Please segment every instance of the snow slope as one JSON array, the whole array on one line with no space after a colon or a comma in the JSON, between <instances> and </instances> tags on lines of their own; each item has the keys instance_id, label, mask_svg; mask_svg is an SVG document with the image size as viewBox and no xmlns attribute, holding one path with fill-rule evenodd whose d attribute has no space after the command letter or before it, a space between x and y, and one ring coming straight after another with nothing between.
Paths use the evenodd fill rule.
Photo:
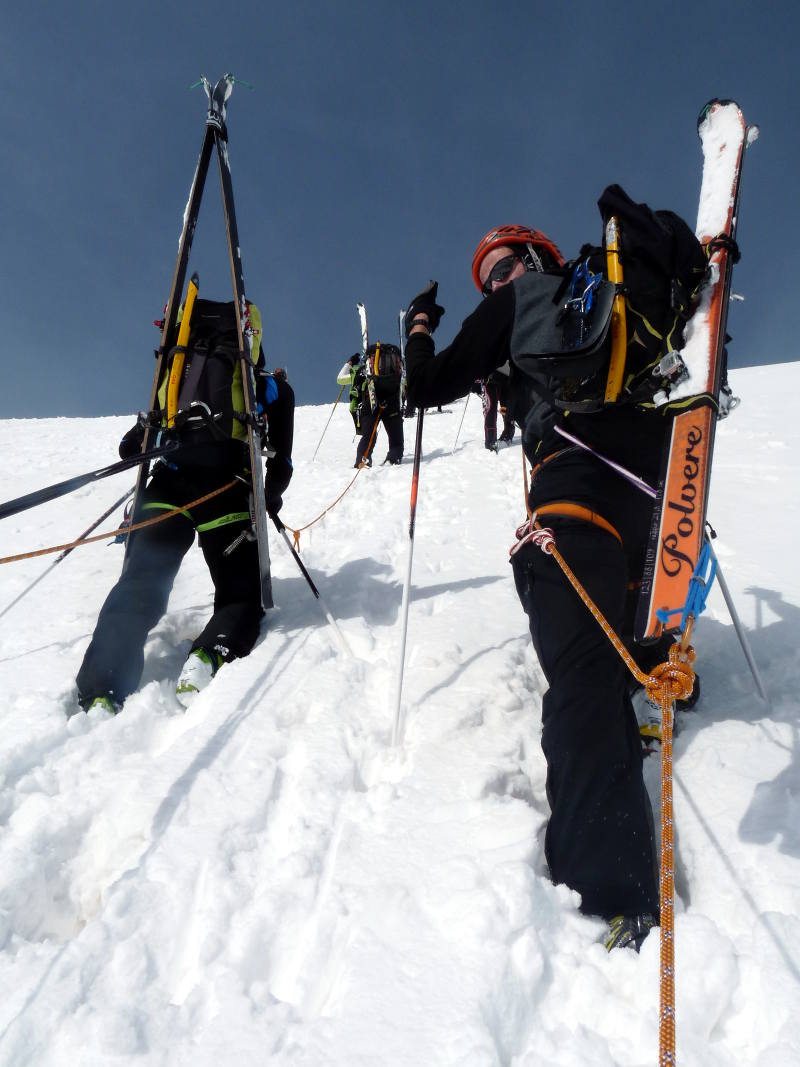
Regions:
<instances>
[{"instance_id":1,"label":"snow slope","mask_svg":"<svg viewBox=\"0 0 800 1067\"><path fill-rule=\"evenodd\" d=\"M520 446L492 455L482 448L480 411L472 399L458 449L451 454L462 406L426 418L405 682L406 733L401 747L390 748L411 465L365 469L340 504L300 540L304 559L356 655L348 661L283 544L273 538L275 608L251 657L227 667L186 714L174 700L174 681L192 638L210 612L210 586L198 549L187 556L164 619L150 637L143 685L117 718L76 713L74 677L105 594L119 572L121 549L100 544L77 550L9 611L4 608L50 564L48 556L3 567L0 597L0 1061L4 1067L282 1065L305 1067L529 1067L656 1064L658 937L649 937L640 956L601 948L601 924L577 913L577 896L547 880L541 844L547 814L539 712L543 685L511 579L506 552L523 512ZM784 1067L800 1064L800 756L798 749L800 578L794 559L800 502L797 364L735 371L731 381L743 404L719 429L710 516L719 533L716 548L770 694L769 708L760 703L717 588L695 635L704 696L696 712L681 716L675 767L678 902L676 923L678 1063ZM0 422L4 499L108 462L129 419ZM353 474L352 421L340 405L317 457L310 460L331 407L298 408L294 478L283 513L291 527L307 523L336 497ZM67 541L86 526L134 480L127 473L0 523L0 555ZM658 765L651 759L646 774L656 798Z\"/></svg>"}]
</instances>

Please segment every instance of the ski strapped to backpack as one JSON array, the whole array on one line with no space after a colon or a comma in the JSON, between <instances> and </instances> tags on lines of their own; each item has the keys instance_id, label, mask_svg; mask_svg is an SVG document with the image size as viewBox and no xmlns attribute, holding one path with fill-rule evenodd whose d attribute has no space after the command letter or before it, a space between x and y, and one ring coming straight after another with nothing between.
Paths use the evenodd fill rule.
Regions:
<instances>
[{"instance_id":1,"label":"ski strapped to backpack","mask_svg":"<svg viewBox=\"0 0 800 1067\"><path fill-rule=\"evenodd\" d=\"M232 436L246 439L251 527L248 536L257 541L262 608L272 607L270 561L262 459L262 438L265 434L265 421L258 409L255 380L255 365L260 350L260 334L251 320L253 307L246 299L227 145L226 108L235 83L234 77L228 72L213 87L204 76L200 82L206 91L208 107L203 141L184 216L175 271L161 327L162 331L147 418L144 423L143 456L152 448L154 435L173 431L183 415L184 425L189 417L181 408L181 387L185 385L187 345L191 339L192 323L197 318L195 278L190 283L181 318L181 301L191 248L212 152L216 148L234 296L233 315L235 323L231 356L239 371L240 388L231 394ZM149 465L145 462L141 466L134 496L133 511L134 523L140 516L142 491L146 483ZM220 429L211 412L192 412L211 434ZM130 537L126 545L126 567L130 556Z\"/></svg>"},{"instance_id":2,"label":"ski strapped to backpack","mask_svg":"<svg viewBox=\"0 0 800 1067\"><path fill-rule=\"evenodd\" d=\"M758 127L746 125L741 109L732 101L713 100L702 110L698 122L704 164L696 233L709 253L708 270L699 305L688 327L681 355L689 379L671 394L671 401L677 411L664 452L634 630L636 641L647 641L680 625L696 586L705 580L702 571L706 518L716 421L727 414L732 406L726 380L726 331L732 267L739 257L736 242L742 161L745 149L758 137Z\"/></svg>"},{"instance_id":3,"label":"ski strapped to backpack","mask_svg":"<svg viewBox=\"0 0 800 1067\"><path fill-rule=\"evenodd\" d=\"M359 316L361 332L362 348L362 364L365 370L367 365L369 344L368 339L368 324L366 308L363 303L358 303L356 307ZM367 375L366 387L371 410L374 411L377 409L377 403L374 386L370 378Z\"/></svg>"},{"instance_id":4,"label":"ski strapped to backpack","mask_svg":"<svg viewBox=\"0 0 800 1067\"><path fill-rule=\"evenodd\" d=\"M519 382L527 380L531 397L524 434L540 440L559 412L591 415L619 403L662 415L669 433L656 500L635 631L636 640L649 641L678 626L702 550L715 423L736 405L727 382L726 327L732 265L739 257L736 241L740 172L744 148L757 138L757 127L747 127L737 103L713 99L703 110L697 125L705 158L696 233L678 215L634 203L619 186L609 186L597 202L605 225L604 248L583 246L578 258L556 272L528 272L514 281L515 311L510 347L512 366Z\"/></svg>"}]
</instances>

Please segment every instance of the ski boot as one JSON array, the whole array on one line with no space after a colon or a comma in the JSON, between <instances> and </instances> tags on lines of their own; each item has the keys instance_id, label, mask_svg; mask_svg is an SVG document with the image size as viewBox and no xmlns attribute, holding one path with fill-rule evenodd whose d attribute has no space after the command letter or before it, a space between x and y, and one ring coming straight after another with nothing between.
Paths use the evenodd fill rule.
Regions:
<instances>
[{"instance_id":1,"label":"ski boot","mask_svg":"<svg viewBox=\"0 0 800 1067\"><path fill-rule=\"evenodd\" d=\"M118 703L108 694L100 694L91 699L84 707L84 711L89 712L96 710L104 711L112 715L116 715L121 711L122 705Z\"/></svg>"},{"instance_id":2,"label":"ski boot","mask_svg":"<svg viewBox=\"0 0 800 1067\"><path fill-rule=\"evenodd\" d=\"M609 952L619 948L629 948L638 953L642 944L650 931L658 925L658 917L652 913L645 913L635 916L616 916L609 920L609 928L603 944Z\"/></svg>"},{"instance_id":3,"label":"ski boot","mask_svg":"<svg viewBox=\"0 0 800 1067\"><path fill-rule=\"evenodd\" d=\"M207 687L224 661L219 651L199 648L191 652L182 669L176 688L176 696L179 702L184 708L188 708L200 691Z\"/></svg>"}]
</instances>

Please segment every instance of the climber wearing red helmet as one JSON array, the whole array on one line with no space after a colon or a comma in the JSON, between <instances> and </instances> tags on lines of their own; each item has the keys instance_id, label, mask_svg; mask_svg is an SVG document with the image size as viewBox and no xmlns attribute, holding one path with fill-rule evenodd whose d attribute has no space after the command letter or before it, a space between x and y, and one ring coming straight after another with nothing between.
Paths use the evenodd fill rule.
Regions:
<instances>
[{"instance_id":1,"label":"climber wearing red helmet","mask_svg":"<svg viewBox=\"0 0 800 1067\"><path fill-rule=\"evenodd\" d=\"M571 274L559 249L545 234L521 225L505 225L489 231L479 242L472 260L472 279L484 297L450 343L436 354L432 336L445 310L437 303L438 284L433 282L411 301L406 316L408 401L421 408L454 401L507 364L510 375L510 407L523 431L522 444L533 471L528 506L554 529L560 551L614 629L625 636L633 631L628 585L641 577L653 502L596 456L600 453L656 484L666 421L631 406L611 405L589 413L559 409L546 372L529 371L516 362L545 314L537 292L561 293ZM542 700L542 746L547 762L547 794L551 809L544 849L553 882L566 884L581 895L581 910L609 920L608 948L628 944L636 948L658 920L658 890L651 810L643 779L641 742L622 661L552 558L528 543L516 549L511 559L518 594L526 612L536 654L550 687ZM583 448L564 440L559 428L582 440ZM545 301L555 318L559 305Z\"/></svg>"},{"instance_id":2,"label":"climber wearing red helmet","mask_svg":"<svg viewBox=\"0 0 800 1067\"><path fill-rule=\"evenodd\" d=\"M488 295L494 288L493 282L511 280L528 270L542 271L563 266L564 258L555 244L541 232L519 225L505 225L489 231L480 241L473 256L472 265L472 278L483 295ZM497 264L510 255L518 265L514 270L494 278L489 278ZM487 261L485 269L481 270L483 262ZM486 281L481 280L482 272Z\"/></svg>"}]
</instances>

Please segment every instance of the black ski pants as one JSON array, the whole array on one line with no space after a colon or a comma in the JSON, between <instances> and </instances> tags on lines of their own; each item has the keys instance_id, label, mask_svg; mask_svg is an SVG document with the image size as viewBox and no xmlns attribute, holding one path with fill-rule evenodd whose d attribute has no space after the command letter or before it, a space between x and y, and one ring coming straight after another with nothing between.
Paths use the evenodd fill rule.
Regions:
<instances>
[{"instance_id":1,"label":"black ski pants","mask_svg":"<svg viewBox=\"0 0 800 1067\"><path fill-rule=\"evenodd\" d=\"M620 914L633 915L658 910L658 882L651 807L643 780L641 742L629 694L627 670L617 653L552 556L528 545L512 558L517 589L528 619L535 649L549 686L542 703L542 747L547 763L547 795L552 810L545 837L545 852L552 879L581 893L583 912L608 918ZM541 521L554 529L558 549L617 633L627 630L626 607L629 566L621 543L610 532L586 522L548 516Z\"/></svg>"},{"instance_id":2,"label":"black ski pants","mask_svg":"<svg viewBox=\"0 0 800 1067\"><path fill-rule=\"evenodd\" d=\"M404 436L402 415L398 404L394 403L381 406L374 412L370 410L369 401L363 403L360 421L361 437L357 446L356 467L363 459L369 461L377 439L377 432L370 448L370 442L377 423L381 421L386 431L389 441L389 448L384 462L399 463L402 459L404 448Z\"/></svg>"},{"instance_id":3,"label":"black ski pants","mask_svg":"<svg viewBox=\"0 0 800 1067\"><path fill-rule=\"evenodd\" d=\"M183 558L193 543L195 530L214 585L214 614L191 647L217 648L226 660L246 656L256 642L263 613L260 600L260 571L256 542L243 539L229 556L224 551L249 525L248 488L239 483L200 506L133 533L128 557L122 574L105 601L77 678L79 700L85 707L100 694L109 694L119 704L138 687L144 663L144 646L149 633L166 611L170 591ZM137 518L154 517L165 507L181 507L231 480L232 472L213 468L173 469L158 465L143 494Z\"/></svg>"}]
</instances>

